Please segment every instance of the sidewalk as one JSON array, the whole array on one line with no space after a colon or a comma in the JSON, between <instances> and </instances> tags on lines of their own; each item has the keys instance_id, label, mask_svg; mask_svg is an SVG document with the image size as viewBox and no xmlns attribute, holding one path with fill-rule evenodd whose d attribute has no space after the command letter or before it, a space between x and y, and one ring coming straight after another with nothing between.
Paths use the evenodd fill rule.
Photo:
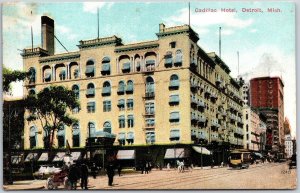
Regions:
<instances>
[{"instance_id":1,"label":"sidewalk","mask_svg":"<svg viewBox=\"0 0 300 193\"><path fill-rule=\"evenodd\" d=\"M12 184L14 185L3 185L3 190L34 190L43 189L45 188L46 180L29 180L25 181L16 181Z\"/></svg>"}]
</instances>

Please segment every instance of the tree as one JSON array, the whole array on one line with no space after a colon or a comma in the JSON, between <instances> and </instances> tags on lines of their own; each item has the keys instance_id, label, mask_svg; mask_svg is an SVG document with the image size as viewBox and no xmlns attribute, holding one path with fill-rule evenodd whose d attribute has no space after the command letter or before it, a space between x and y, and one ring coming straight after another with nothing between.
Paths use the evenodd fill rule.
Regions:
<instances>
[{"instance_id":1,"label":"tree","mask_svg":"<svg viewBox=\"0 0 300 193\"><path fill-rule=\"evenodd\" d=\"M6 92L10 91L11 87L10 89L10 83L12 82L21 81L25 79L29 74L26 72L19 71L15 70L13 71L5 67L3 67L3 91Z\"/></svg>"},{"instance_id":2,"label":"tree","mask_svg":"<svg viewBox=\"0 0 300 193\"><path fill-rule=\"evenodd\" d=\"M79 108L79 102L76 100L74 92L65 88L61 86L49 86L51 87L45 88L35 95L29 95L25 100L25 108L29 111L29 115L26 119L30 122L39 121L45 133L44 138L47 144L45 148L51 152L53 145L53 141L55 132L61 130L63 125L69 126L78 121L72 117L67 113L75 108Z\"/></svg>"}]
</instances>

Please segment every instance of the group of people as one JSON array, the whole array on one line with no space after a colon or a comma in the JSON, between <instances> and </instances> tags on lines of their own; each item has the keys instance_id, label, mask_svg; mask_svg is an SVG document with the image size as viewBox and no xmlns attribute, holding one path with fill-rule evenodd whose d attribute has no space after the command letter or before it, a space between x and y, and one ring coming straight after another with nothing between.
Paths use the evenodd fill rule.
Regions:
<instances>
[{"instance_id":1,"label":"group of people","mask_svg":"<svg viewBox=\"0 0 300 193\"><path fill-rule=\"evenodd\" d=\"M152 166L151 162L146 161L144 162L143 162L141 170L141 174L147 174L151 171L152 167Z\"/></svg>"},{"instance_id":2,"label":"group of people","mask_svg":"<svg viewBox=\"0 0 300 193\"><path fill-rule=\"evenodd\" d=\"M69 169L68 180L70 184L70 189L72 189L76 190L77 188L77 182L80 178L81 182L81 188L84 189L88 189L87 185L88 181L88 176L89 172L88 171L88 167L85 162L80 163L82 164L76 163L77 164L72 164Z\"/></svg>"}]
</instances>

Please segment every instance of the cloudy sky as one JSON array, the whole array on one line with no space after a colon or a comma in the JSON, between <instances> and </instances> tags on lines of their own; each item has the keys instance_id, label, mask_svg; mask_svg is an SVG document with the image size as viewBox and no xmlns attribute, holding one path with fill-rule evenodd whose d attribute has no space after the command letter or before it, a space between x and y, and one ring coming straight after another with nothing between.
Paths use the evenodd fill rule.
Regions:
<instances>
[{"instance_id":1,"label":"cloudy sky","mask_svg":"<svg viewBox=\"0 0 300 193\"><path fill-rule=\"evenodd\" d=\"M238 75L237 51L239 51L240 61L239 75L243 75L247 79L259 76L281 76L284 82L285 115L291 121L292 133L295 137L296 121L295 44L295 11L293 3L275 2L242 2L191 2L190 22L192 27L200 36L199 45L207 52L214 51L218 54L218 29L222 26L222 58L229 65L233 78ZM156 35L159 23L165 23L167 27L175 25L188 24L188 3L184 2L174 3L107 3L103 2L91 3L47 3L33 4L17 3L5 4L2 11L3 17L3 64L8 67L21 70L23 66L20 50L27 47L31 47L31 39L30 28L33 27L33 38L34 46L41 45L40 20L41 15L47 15L55 20L55 34L69 51L76 51L80 40L97 38L97 7L100 11L100 37L116 35L122 38L125 43L157 39ZM22 84L14 84L14 96L22 96ZM261 8L262 12L257 13L251 12L242 12L243 8ZM281 12L277 13L267 12L267 8L280 8ZM221 8L235 8L237 12L221 12ZM56 41L56 53L66 52ZM217 12L199 12L198 9L217 9Z\"/></svg>"}]
</instances>

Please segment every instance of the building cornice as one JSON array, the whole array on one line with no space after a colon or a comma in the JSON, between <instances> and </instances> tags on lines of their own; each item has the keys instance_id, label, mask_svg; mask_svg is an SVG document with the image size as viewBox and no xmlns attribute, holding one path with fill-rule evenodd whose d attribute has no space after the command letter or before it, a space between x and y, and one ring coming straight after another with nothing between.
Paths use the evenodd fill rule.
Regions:
<instances>
[{"instance_id":1,"label":"building cornice","mask_svg":"<svg viewBox=\"0 0 300 193\"><path fill-rule=\"evenodd\" d=\"M44 63L55 62L62 62L66 61L75 60L80 58L80 56L79 52L70 52L72 53L67 53L59 54L51 56L43 57L39 59L39 61L42 65Z\"/></svg>"},{"instance_id":2,"label":"building cornice","mask_svg":"<svg viewBox=\"0 0 300 193\"><path fill-rule=\"evenodd\" d=\"M22 57L25 58L36 57L49 56L48 51L43 49L39 47L35 47L37 48L31 48L23 49L23 50L21 54Z\"/></svg>"},{"instance_id":3,"label":"building cornice","mask_svg":"<svg viewBox=\"0 0 300 193\"><path fill-rule=\"evenodd\" d=\"M81 44L77 45L79 48L80 49L85 49L98 47L110 45L116 45L114 46L121 45L122 45L122 39L117 37L118 36L110 36L112 37L99 38L88 40L82 40L78 42Z\"/></svg>"},{"instance_id":4,"label":"building cornice","mask_svg":"<svg viewBox=\"0 0 300 193\"><path fill-rule=\"evenodd\" d=\"M157 41L150 41L148 42L144 42L132 44L125 45L116 47L115 50L116 53L131 51L139 50L148 49L158 48L159 47L159 43L158 45Z\"/></svg>"}]
</instances>

